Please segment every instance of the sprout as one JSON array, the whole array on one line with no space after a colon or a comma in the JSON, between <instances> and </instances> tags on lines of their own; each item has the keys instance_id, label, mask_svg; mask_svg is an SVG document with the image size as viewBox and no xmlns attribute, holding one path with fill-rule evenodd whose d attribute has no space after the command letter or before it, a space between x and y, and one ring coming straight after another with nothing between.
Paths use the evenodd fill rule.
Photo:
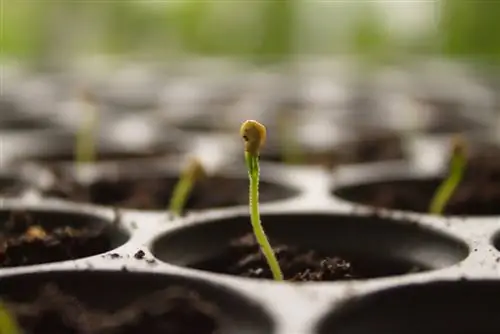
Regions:
<instances>
[{"instance_id":1,"label":"sprout","mask_svg":"<svg viewBox=\"0 0 500 334\"><path fill-rule=\"evenodd\" d=\"M278 125L279 137L281 150L281 156L285 164L293 165L296 164L301 164L304 160L303 152L294 132L294 128L297 123L297 117L295 113L291 112L286 112L282 111L279 116Z\"/></svg>"},{"instance_id":2,"label":"sprout","mask_svg":"<svg viewBox=\"0 0 500 334\"><path fill-rule=\"evenodd\" d=\"M189 196L196 181L205 177L206 173L204 168L200 160L196 158L192 158L182 173L174 189L169 206L169 210L176 215L181 215L186 203Z\"/></svg>"},{"instance_id":3,"label":"sprout","mask_svg":"<svg viewBox=\"0 0 500 334\"><path fill-rule=\"evenodd\" d=\"M279 263L267 238L261 223L258 202L259 166L259 153L261 146L265 143L266 135L266 130L265 126L254 120L248 120L243 123L240 129L240 134L245 142L245 158L248 170L250 184L249 199L249 203L251 219L254 234L259 245L268 263L274 279L278 281L283 281L283 275Z\"/></svg>"},{"instance_id":4,"label":"sprout","mask_svg":"<svg viewBox=\"0 0 500 334\"><path fill-rule=\"evenodd\" d=\"M97 118L98 120L96 103L92 95L86 89L82 93L81 100L85 107L82 111L83 117L83 123L79 129L77 134L76 145L76 160L78 164L88 163L95 161L95 156L94 133L97 126Z\"/></svg>"},{"instance_id":5,"label":"sprout","mask_svg":"<svg viewBox=\"0 0 500 334\"><path fill-rule=\"evenodd\" d=\"M21 334L21 331L18 325L16 320L11 314L3 303L0 303L0 334Z\"/></svg>"},{"instance_id":6,"label":"sprout","mask_svg":"<svg viewBox=\"0 0 500 334\"><path fill-rule=\"evenodd\" d=\"M451 163L448 176L441 184L436 191L430 206L430 213L439 215L443 213L445 207L461 181L466 167L466 159L467 152L465 143L462 137L456 137L453 141Z\"/></svg>"}]
</instances>

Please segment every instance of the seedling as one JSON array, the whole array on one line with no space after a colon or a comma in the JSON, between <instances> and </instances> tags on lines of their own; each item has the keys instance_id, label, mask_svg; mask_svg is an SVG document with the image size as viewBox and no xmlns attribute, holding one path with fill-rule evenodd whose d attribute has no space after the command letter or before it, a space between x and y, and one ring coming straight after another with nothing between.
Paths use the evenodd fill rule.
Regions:
<instances>
[{"instance_id":1,"label":"seedling","mask_svg":"<svg viewBox=\"0 0 500 334\"><path fill-rule=\"evenodd\" d=\"M194 158L189 161L187 166L181 174L179 179L174 189L169 206L169 211L178 216L180 215L184 209L185 205L194 185L198 180L203 178L206 174L205 170L202 164L199 159Z\"/></svg>"},{"instance_id":2,"label":"seedling","mask_svg":"<svg viewBox=\"0 0 500 334\"><path fill-rule=\"evenodd\" d=\"M258 190L260 170L259 163L259 155L260 149L265 142L266 136L266 130L265 126L254 120L247 120L242 125L240 129L240 134L245 142L245 158L248 170L249 178L249 202L251 221L254 234L263 254L264 255L272 273L274 279L278 281L283 281L283 275L277 259L265 233L260 219Z\"/></svg>"},{"instance_id":3,"label":"seedling","mask_svg":"<svg viewBox=\"0 0 500 334\"><path fill-rule=\"evenodd\" d=\"M297 139L294 133L294 128L297 123L297 117L296 113L292 112L288 112L282 111L279 115L278 123L278 127L280 139L280 147L282 148L281 155L284 162L291 165L298 164L302 163L304 159L301 149L300 144Z\"/></svg>"},{"instance_id":4,"label":"seedling","mask_svg":"<svg viewBox=\"0 0 500 334\"><path fill-rule=\"evenodd\" d=\"M0 303L0 334L21 334L21 331L18 325L16 320L11 314L8 310L3 303Z\"/></svg>"},{"instance_id":5,"label":"seedling","mask_svg":"<svg viewBox=\"0 0 500 334\"><path fill-rule=\"evenodd\" d=\"M95 149L94 136L97 125L97 119L98 119L96 103L91 95L88 91L84 90L82 94L81 100L83 103L84 107L82 111L83 117L83 122L77 133L76 144L76 162L79 164L87 163L95 161L96 157Z\"/></svg>"},{"instance_id":6,"label":"seedling","mask_svg":"<svg viewBox=\"0 0 500 334\"><path fill-rule=\"evenodd\" d=\"M448 176L441 184L436 191L430 206L430 213L433 214L441 215L448 202L461 181L466 167L466 159L467 152L465 143L461 137L456 137L452 144L452 157Z\"/></svg>"}]
</instances>

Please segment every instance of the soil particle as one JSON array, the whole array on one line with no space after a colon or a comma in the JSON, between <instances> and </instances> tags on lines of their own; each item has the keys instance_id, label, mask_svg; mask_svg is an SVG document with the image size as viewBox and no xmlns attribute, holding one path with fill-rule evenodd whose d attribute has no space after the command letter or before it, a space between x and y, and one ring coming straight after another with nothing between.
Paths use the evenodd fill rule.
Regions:
<instances>
[{"instance_id":1,"label":"soil particle","mask_svg":"<svg viewBox=\"0 0 500 334\"><path fill-rule=\"evenodd\" d=\"M140 260L144 259L145 255L145 252L141 250L137 251L134 255L135 258L139 260Z\"/></svg>"}]
</instances>

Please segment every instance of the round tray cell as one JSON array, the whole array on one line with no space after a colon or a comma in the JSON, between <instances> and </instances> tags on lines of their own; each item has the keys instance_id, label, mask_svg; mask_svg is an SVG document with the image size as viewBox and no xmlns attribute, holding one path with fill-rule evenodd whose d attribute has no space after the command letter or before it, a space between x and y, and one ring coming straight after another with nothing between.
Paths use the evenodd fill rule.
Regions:
<instances>
[{"instance_id":1,"label":"round tray cell","mask_svg":"<svg viewBox=\"0 0 500 334\"><path fill-rule=\"evenodd\" d=\"M442 268L454 265L464 259L468 254L468 248L464 243L449 236L429 230L409 221L400 221L374 216L311 214L266 214L261 217L264 227L277 256L286 279L296 281L331 281L355 279L365 279L408 274ZM253 236L249 217L244 214L223 219L198 223L168 232L154 241L152 248L153 254L162 261L176 265L217 273L256 278L271 278L270 271L260 252Z\"/></svg>"},{"instance_id":2,"label":"round tray cell","mask_svg":"<svg viewBox=\"0 0 500 334\"><path fill-rule=\"evenodd\" d=\"M366 334L371 333L414 334L426 333L431 334L495 334L500 332L500 323L498 319L500 308L497 297L500 293L500 281L493 281L471 281L437 282L404 286L378 292L351 300L338 306L321 321L315 333L322 334L332 333L343 334Z\"/></svg>"},{"instance_id":3,"label":"round tray cell","mask_svg":"<svg viewBox=\"0 0 500 334\"><path fill-rule=\"evenodd\" d=\"M103 125L101 138L94 143L96 153L95 163L142 161L146 160L163 159L178 154L183 150L183 145L176 134L172 134L170 130L160 135L152 129L139 129L142 136L130 136L135 130L122 129L116 130ZM54 169L58 169L75 163L77 158L75 149L77 141L77 134L64 131L45 133L38 136L27 138L22 140L16 153L16 164L35 163Z\"/></svg>"},{"instance_id":4,"label":"round tray cell","mask_svg":"<svg viewBox=\"0 0 500 334\"><path fill-rule=\"evenodd\" d=\"M173 175L148 175L142 172L142 175L125 175L118 177L100 178L86 187L70 180L66 180L64 184L59 184L45 193L48 196L54 196L76 201L109 206L115 206L123 208L146 210L167 210L174 188L178 181L178 177ZM212 176L198 182L194 187L186 204L186 210L210 209L243 205L248 205L248 178L240 177ZM259 186L261 203L286 199L295 195L295 191L277 183L262 181Z\"/></svg>"},{"instance_id":5,"label":"round tray cell","mask_svg":"<svg viewBox=\"0 0 500 334\"><path fill-rule=\"evenodd\" d=\"M492 240L494 246L499 252L500 250L500 232L499 230L494 236ZM500 255L496 260L500 262Z\"/></svg>"},{"instance_id":6,"label":"round tray cell","mask_svg":"<svg viewBox=\"0 0 500 334\"><path fill-rule=\"evenodd\" d=\"M406 154L403 145L402 139L398 134L390 132L373 132L371 133L365 133L354 138L347 139L343 142L322 143L321 145L304 145L300 142L296 143L297 147L290 147L290 152L286 152L279 143L278 138L264 147L261 156L261 160L298 165L319 165L329 167L334 167L339 165L402 160L406 159ZM291 151L298 148L299 150Z\"/></svg>"},{"instance_id":7,"label":"round tray cell","mask_svg":"<svg viewBox=\"0 0 500 334\"><path fill-rule=\"evenodd\" d=\"M14 175L2 174L0 172L0 196L5 197L11 197L19 195L26 187L25 183L18 177Z\"/></svg>"},{"instance_id":8,"label":"round tray cell","mask_svg":"<svg viewBox=\"0 0 500 334\"><path fill-rule=\"evenodd\" d=\"M332 190L333 195L350 202L381 208L402 210L428 214L431 201L436 191L444 179L444 175L430 177L414 176L409 173L401 177L393 177L391 166L386 167L380 165L378 170L372 170L371 175L360 175L358 180L337 187ZM466 167L465 173L458 187L447 204L444 211L444 215L467 216L494 216L500 214L500 208L498 204L500 200L500 159L498 159L500 148L492 145L484 145L480 148L471 146L471 150Z\"/></svg>"},{"instance_id":9,"label":"round tray cell","mask_svg":"<svg viewBox=\"0 0 500 334\"><path fill-rule=\"evenodd\" d=\"M79 333L100 334L104 333L123 334L139 333L158 334L265 334L272 333L274 323L260 306L235 292L219 286L198 280L171 275L122 272L94 271L81 272L75 271L57 271L9 276L0 279L0 295L8 310L13 314L25 333Z\"/></svg>"},{"instance_id":10,"label":"round tray cell","mask_svg":"<svg viewBox=\"0 0 500 334\"><path fill-rule=\"evenodd\" d=\"M49 122L45 120L33 118L25 117L15 117L8 119L0 119L0 132L26 131L39 130L46 130L54 127L54 125Z\"/></svg>"},{"instance_id":11,"label":"round tray cell","mask_svg":"<svg viewBox=\"0 0 500 334\"><path fill-rule=\"evenodd\" d=\"M125 243L128 239L128 235L116 225L99 217L85 214L59 211L25 209L27 210L14 209L1 209L0 214L1 227L0 232L0 239L2 246L0 250L0 267L15 267L78 259L95 255L109 251Z\"/></svg>"}]
</instances>

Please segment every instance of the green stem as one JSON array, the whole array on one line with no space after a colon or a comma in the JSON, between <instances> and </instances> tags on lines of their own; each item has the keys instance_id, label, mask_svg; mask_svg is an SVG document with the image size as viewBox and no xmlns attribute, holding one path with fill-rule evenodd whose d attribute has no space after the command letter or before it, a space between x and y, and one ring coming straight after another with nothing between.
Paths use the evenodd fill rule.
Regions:
<instances>
[{"instance_id":1,"label":"green stem","mask_svg":"<svg viewBox=\"0 0 500 334\"><path fill-rule=\"evenodd\" d=\"M97 115L95 110L89 110L87 115L87 119L84 120L84 124L81 128L77 135L76 150L76 160L78 164L89 163L95 161L96 157L94 141L93 135L97 124Z\"/></svg>"},{"instance_id":2,"label":"green stem","mask_svg":"<svg viewBox=\"0 0 500 334\"><path fill-rule=\"evenodd\" d=\"M466 159L463 155L459 154L454 154L452 158L451 166L450 171L448 177L444 180L436 191L430 206L430 214L442 214L446 205L455 191L463 177L464 171L465 171Z\"/></svg>"},{"instance_id":3,"label":"green stem","mask_svg":"<svg viewBox=\"0 0 500 334\"><path fill-rule=\"evenodd\" d=\"M272 273L274 280L279 281L283 281L283 275L279 263L269 242L260 220L258 191L259 179L259 166L258 157L245 152L245 158L249 172L250 184L250 206L251 222L254 234L263 254L264 255Z\"/></svg>"},{"instance_id":4,"label":"green stem","mask_svg":"<svg viewBox=\"0 0 500 334\"><path fill-rule=\"evenodd\" d=\"M301 164L304 160L301 148L294 134L293 133L292 126L293 121L287 120L283 120L280 125L280 129L282 152L282 157L285 164L294 165ZM286 115L289 117L295 117L295 115Z\"/></svg>"},{"instance_id":5,"label":"green stem","mask_svg":"<svg viewBox=\"0 0 500 334\"><path fill-rule=\"evenodd\" d=\"M183 175L179 180L176 185L173 192L169 206L169 211L176 215L180 216L185 206L185 204L190 194L194 184L193 176L189 175Z\"/></svg>"}]
</instances>

